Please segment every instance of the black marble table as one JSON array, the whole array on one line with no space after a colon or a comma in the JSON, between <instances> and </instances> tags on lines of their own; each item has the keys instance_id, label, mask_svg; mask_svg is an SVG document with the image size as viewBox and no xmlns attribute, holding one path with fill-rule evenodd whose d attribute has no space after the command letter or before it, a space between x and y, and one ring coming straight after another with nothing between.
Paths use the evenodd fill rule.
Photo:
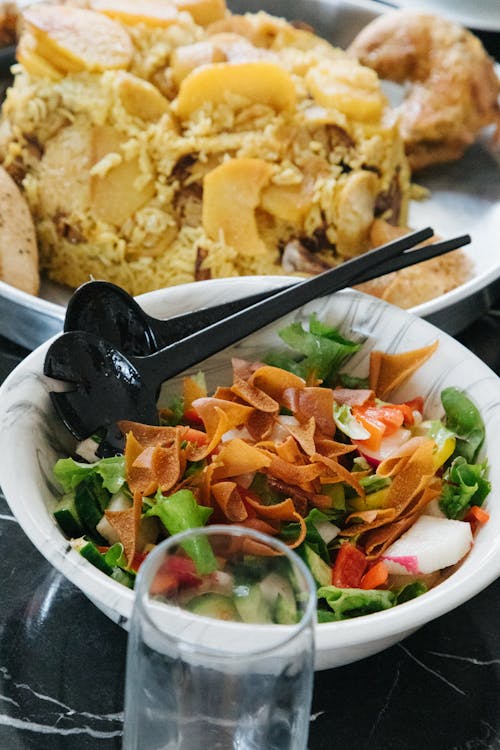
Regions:
<instances>
[{"instance_id":1,"label":"black marble table","mask_svg":"<svg viewBox=\"0 0 500 750\"><path fill-rule=\"evenodd\" d=\"M50 566L29 541L13 517L4 499L0 496L0 750L119 750L121 742L126 633L102 614L77 589ZM308 750L347 748L354 750L494 750L500 747L500 579L463 606L427 625L400 644L361 662L316 674ZM500 374L500 316L494 309L500 307L499 293L490 312L474 322L457 337ZM15 345L0 338L0 379L4 377L26 353Z\"/></svg>"}]
</instances>

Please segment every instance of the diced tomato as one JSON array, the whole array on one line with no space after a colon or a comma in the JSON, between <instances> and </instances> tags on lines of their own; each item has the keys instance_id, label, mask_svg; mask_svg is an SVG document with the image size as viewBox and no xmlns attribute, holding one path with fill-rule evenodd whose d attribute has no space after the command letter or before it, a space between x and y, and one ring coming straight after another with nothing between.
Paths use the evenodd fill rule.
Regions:
<instances>
[{"instance_id":1,"label":"diced tomato","mask_svg":"<svg viewBox=\"0 0 500 750\"><path fill-rule=\"evenodd\" d=\"M423 397L415 397L415 398L405 402L404 403L405 406L409 407L412 412L417 411L423 414L424 408L424 402Z\"/></svg>"},{"instance_id":2,"label":"diced tomato","mask_svg":"<svg viewBox=\"0 0 500 750\"><path fill-rule=\"evenodd\" d=\"M152 595L167 594L179 588L195 586L201 582L201 578L197 575L195 564L191 558L176 556L172 556L167 558L159 568L156 573L150 587L150 592Z\"/></svg>"},{"instance_id":3,"label":"diced tomato","mask_svg":"<svg viewBox=\"0 0 500 750\"><path fill-rule=\"evenodd\" d=\"M183 421L187 422L188 424L200 426L203 425L203 421L195 409L191 407L185 410L183 416Z\"/></svg>"},{"instance_id":4,"label":"diced tomato","mask_svg":"<svg viewBox=\"0 0 500 750\"><path fill-rule=\"evenodd\" d=\"M401 427L404 421L404 414L400 405L384 404L383 406L375 407L368 407L367 412L368 412L367 417L376 419L385 425L385 434L390 435L391 434Z\"/></svg>"},{"instance_id":5,"label":"diced tomato","mask_svg":"<svg viewBox=\"0 0 500 750\"><path fill-rule=\"evenodd\" d=\"M185 439L189 442L194 443L198 445L206 445L208 442L208 437L206 433L200 430L192 428L188 428L185 434Z\"/></svg>"},{"instance_id":6,"label":"diced tomato","mask_svg":"<svg viewBox=\"0 0 500 750\"><path fill-rule=\"evenodd\" d=\"M385 432L385 425L381 422L375 419L366 417L364 407L353 407L352 410L353 415L367 431L371 437L360 441L368 450L375 451L379 449L381 441Z\"/></svg>"},{"instance_id":7,"label":"diced tomato","mask_svg":"<svg viewBox=\"0 0 500 750\"><path fill-rule=\"evenodd\" d=\"M367 590L371 590L384 585L387 581L389 574L388 568L382 560L372 565L362 577L360 583L360 588Z\"/></svg>"},{"instance_id":8,"label":"diced tomato","mask_svg":"<svg viewBox=\"0 0 500 750\"><path fill-rule=\"evenodd\" d=\"M133 558L129 567L133 570L137 572L139 569L142 563L145 559L146 557L146 553L143 553L135 552Z\"/></svg>"},{"instance_id":9,"label":"diced tomato","mask_svg":"<svg viewBox=\"0 0 500 750\"><path fill-rule=\"evenodd\" d=\"M376 451L380 448L380 444L383 437L391 435L395 432L405 423L409 425L413 424L414 418L411 408L404 404L385 404L378 406L354 406L351 411L355 417L370 434L369 438L360 442L369 450Z\"/></svg>"},{"instance_id":10,"label":"diced tomato","mask_svg":"<svg viewBox=\"0 0 500 750\"><path fill-rule=\"evenodd\" d=\"M338 552L332 571L332 583L339 588L359 588L361 580L367 566L367 561L364 553L349 542L345 542L341 546Z\"/></svg>"},{"instance_id":11,"label":"diced tomato","mask_svg":"<svg viewBox=\"0 0 500 750\"><path fill-rule=\"evenodd\" d=\"M488 513L478 506L472 506L469 510L467 514L465 515L464 520L470 523L473 534L475 533L478 527L488 522L490 517Z\"/></svg>"}]
</instances>

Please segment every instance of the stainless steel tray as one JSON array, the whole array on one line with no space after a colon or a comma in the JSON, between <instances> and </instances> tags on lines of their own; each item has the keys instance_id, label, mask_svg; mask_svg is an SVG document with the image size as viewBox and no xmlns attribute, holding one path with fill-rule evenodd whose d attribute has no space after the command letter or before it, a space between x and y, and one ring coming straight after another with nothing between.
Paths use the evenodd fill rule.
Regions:
<instances>
[{"instance_id":1,"label":"stainless steel tray","mask_svg":"<svg viewBox=\"0 0 500 750\"><path fill-rule=\"evenodd\" d=\"M466 283L449 293L412 309L415 314L426 318L450 334L457 333L488 309L494 296L500 292L500 155L492 151L487 138L474 145L460 161L428 170L417 175L417 181L431 190L431 197L423 202L413 203L410 213L410 225L416 228L429 224L443 237L470 232L473 241L467 252L474 262L474 276ZM319 33L337 46L346 47L360 29L384 10L384 6L368 0L229 0L228 5L235 12L256 11L260 9L294 20L304 20ZM0 334L27 348L34 348L62 329L66 303L71 291L43 280L40 296L36 297L23 293L0 281Z\"/></svg>"}]
</instances>

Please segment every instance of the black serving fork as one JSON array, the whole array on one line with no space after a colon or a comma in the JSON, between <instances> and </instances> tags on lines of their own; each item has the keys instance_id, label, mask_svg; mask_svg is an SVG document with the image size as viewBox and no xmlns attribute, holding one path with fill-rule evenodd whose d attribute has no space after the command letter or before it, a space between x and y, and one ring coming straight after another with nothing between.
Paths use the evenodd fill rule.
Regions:
<instances>
[{"instance_id":1,"label":"black serving fork","mask_svg":"<svg viewBox=\"0 0 500 750\"><path fill-rule=\"evenodd\" d=\"M55 409L66 426L77 439L82 440L102 429L112 432L117 421L126 419L152 424L158 424L156 402L161 383L316 298L342 289L356 281L380 275L380 266L383 262L384 273L404 267L468 244L471 238L466 235L407 252L401 249L401 240L377 248L307 280L274 291L271 295L222 319L217 318L206 327L186 335L180 329L174 341L155 352L144 356L129 355L107 340L88 331L69 331L62 334L49 346L44 363L44 374L68 385L68 390L50 392ZM429 229L405 237L406 241L420 242L433 232Z\"/></svg>"},{"instance_id":2,"label":"black serving fork","mask_svg":"<svg viewBox=\"0 0 500 750\"><path fill-rule=\"evenodd\" d=\"M102 338L130 355L147 355L211 325L276 294L282 287L256 293L252 295L161 320L148 315L133 297L120 287L106 281L88 281L75 291L68 303L65 316L64 331L86 331ZM432 230L427 228L404 236L384 245L375 270L372 266L352 277L350 284L358 284L407 265L410 259L406 251L432 236ZM440 252L448 252L450 240L443 244L439 243L420 250L419 262L434 256Z\"/></svg>"}]
</instances>

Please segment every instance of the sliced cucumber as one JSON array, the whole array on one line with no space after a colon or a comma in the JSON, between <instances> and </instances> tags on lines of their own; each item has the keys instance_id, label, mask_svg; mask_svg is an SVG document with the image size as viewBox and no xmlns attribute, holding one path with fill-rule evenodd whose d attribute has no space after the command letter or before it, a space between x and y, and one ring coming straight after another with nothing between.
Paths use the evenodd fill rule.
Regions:
<instances>
[{"instance_id":1,"label":"sliced cucumber","mask_svg":"<svg viewBox=\"0 0 500 750\"><path fill-rule=\"evenodd\" d=\"M133 589L135 584L135 575L132 571L125 570L117 566L114 566L110 575L113 579L129 588Z\"/></svg>"},{"instance_id":2,"label":"sliced cucumber","mask_svg":"<svg viewBox=\"0 0 500 750\"><path fill-rule=\"evenodd\" d=\"M269 603L265 598L262 591L260 583L254 583L247 585L238 585L234 591L234 604L242 621L248 623L256 623L265 624L273 622L272 611Z\"/></svg>"},{"instance_id":3,"label":"sliced cucumber","mask_svg":"<svg viewBox=\"0 0 500 750\"><path fill-rule=\"evenodd\" d=\"M109 502L110 493L102 487L102 480L99 475L92 473L81 482L75 489L75 506L77 514L80 519L85 532L98 541L105 544L105 541L96 530L97 525L103 516L104 510Z\"/></svg>"},{"instance_id":4,"label":"sliced cucumber","mask_svg":"<svg viewBox=\"0 0 500 750\"><path fill-rule=\"evenodd\" d=\"M74 545L78 552L94 566L110 577L113 573L113 567L108 564L103 556L92 542L85 540L81 540L81 542Z\"/></svg>"},{"instance_id":5,"label":"sliced cucumber","mask_svg":"<svg viewBox=\"0 0 500 750\"><path fill-rule=\"evenodd\" d=\"M188 602L186 608L193 613L204 616L222 620L237 621L241 620L237 609L233 603L232 598L221 594L211 593L208 593L195 597Z\"/></svg>"},{"instance_id":6,"label":"sliced cucumber","mask_svg":"<svg viewBox=\"0 0 500 750\"><path fill-rule=\"evenodd\" d=\"M296 599L291 583L284 577L274 572L272 572L265 577L260 584L260 588L263 596L272 609L273 621L279 624L295 624L298 620L298 615Z\"/></svg>"},{"instance_id":7,"label":"sliced cucumber","mask_svg":"<svg viewBox=\"0 0 500 750\"><path fill-rule=\"evenodd\" d=\"M70 538L76 538L82 536L84 532L79 516L76 509L74 491L64 495L58 503L54 511L54 516L62 531Z\"/></svg>"},{"instance_id":8,"label":"sliced cucumber","mask_svg":"<svg viewBox=\"0 0 500 750\"><path fill-rule=\"evenodd\" d=\"M332 582L332 574L331 567L307 544L303 544L301 547L300 552L305 562L309 568L316 583L320 586L329 586Z\"/></svg>"}]
</instances>

